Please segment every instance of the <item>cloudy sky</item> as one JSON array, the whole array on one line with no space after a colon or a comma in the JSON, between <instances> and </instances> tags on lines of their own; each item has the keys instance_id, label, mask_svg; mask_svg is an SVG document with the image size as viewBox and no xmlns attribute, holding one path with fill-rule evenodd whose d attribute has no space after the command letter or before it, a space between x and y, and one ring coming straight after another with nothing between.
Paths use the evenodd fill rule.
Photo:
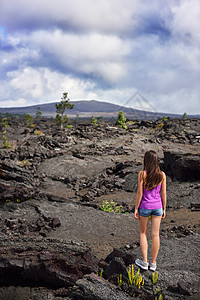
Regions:
<instances>
[{"instance_id":1,"label":"cloudy sky","mask_svg":"<svg viewBox=\"0 0 200 300\"><path fill-rule=\"evenodd\" d=\"M59 101L63 92L67 92L70 100L89 100L93 99L138 108L144 107L149 110L174 113L182 113L186 112L192 114L200 113L200 0L50 0L0 0L0 107L24 106ZM128 102L137 90L146 98L149 103L138 101L137 97Z\"/></svg>"}]
</instances>

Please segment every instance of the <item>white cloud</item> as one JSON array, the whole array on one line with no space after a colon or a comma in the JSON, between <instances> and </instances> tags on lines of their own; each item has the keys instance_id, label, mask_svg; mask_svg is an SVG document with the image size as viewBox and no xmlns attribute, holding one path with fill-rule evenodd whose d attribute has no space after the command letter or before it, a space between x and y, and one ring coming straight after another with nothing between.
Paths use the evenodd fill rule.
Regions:
<instances>
[{"instance_id":1,"label":"white cloud","mask_svg":"<svg viewBox=\"0 0 200 300\"><path fill-rule=\"evenodd\" d=\"M20 107L27 106L29 105L29 101L27 101L27 100L23 98L19 98L19 99L12 100L8 100L2 101L0 103L1 107Z\"/></svg>"},{"instance_id":2,"label":"white cloud","mask_svg":"<svg viewBox=\"0 0 200 300\"><path fill-rule=\"evenodd\" d=\"M0 76L1 106L12 105L25 105L48 102L59 100L63 92L67 91L71 100L88 99L104 100L124 105L137 89L160 111L198 113L200 89L199 85L200 75L199 27L200 2L196 0L159 0L145 1L119 0L59 0L55 1L43 0L28 1L24 0L0 0L0 25L4 26L6 30L0 29Z\"/></svg>"},{"instance_id":3,"label":"white cloud","mask_svg":"<svg viewBox=\"0 0 200 300\"><path fill-rule=\"evenodd\" d=\"M96 60L103 59L106 57L109 59L117 59L128 54L130 49L129 44L125 41L114 35L104 35L97 33L88 34L84 34L80 35L72 33L65 33L60 30L56 30L51 32L45 31L39 31L35 32L31 35L27 36L21 36L21 40L25 43L33 43L34 46L46 51L47 52L55 54L58 58L61 54L64 58L79 59L85 59Z\"/></svg>"},{"instance_id":4,"label":"white cloud","mask_svg":"<svg viewBox=\"0 0 200 300\"><path fill-rule=\"evenodd\" d=\"M199 107L200 109L199 102L199 93L193 90L185 89L184 90L184 86L182 89L167 94L163 94L157 95L159 94L150 95L150 97L155 100L153 101L158 104L157 105L158 111L162 112L175 113L183 114L185 112L188 114L199 114Z\"/></svg>"},{"instance_id":5,"label":"white cloud","mask_svg":"<svg viewBox=\"0 0 200 300\"><path fill-rule=\"evenodd\" d=\"M58 0L54 1L44 0L36 0L32 1L22 0L14 1L16 0L1 0L0 18L2 23L9 28L14 30L22 28L43 28L51 26L54 27L61 27L65 29L71 28L82 31L84 30L88 31L88 30L104 32L124 32L128 26L134 26L136 20L131 16L138 11L139 4L139 0L122 0L124 1L116 0L72 0Z\"/></svg>"},{"instance_id":6,"label":"white cloud","mask_svg":"<svg viewBox=\"0 0 200 300\"><path fill-rule=\"evenodd\" d=\"M45 57L49 56L49 60L52 60L52 68L54 63L58 67L63 68L67 71L72 69L76 72L81 72L84 76L84 74L102 78L102 79L111 83L117 83L126 73L126 65L123 61L124 57L129 54L131 49L129 40L123 40L116 36L110 35L105 35L94 33L87 35L85 34L81 35L77 35L70 33L65 33L59 30L56 30L51 33L43 31L35 32L31 35L27 36L21 36L21 41L26 45L33 45L36 50L40 52L40 55Z\"/></svg>"},{"instance_id":7,"label":"white cloud","mask_svg":"<svg viewBox=\"0 0 200 300\"><path fill-rule=\"evenodd\" d=\"M20 91L24 98L25 97L35 98L39 98L43 96L43 84L44 78L41 73L40 73L36 70L34 70L30 68L26 68L22 71L13 71L8 73L7 75L11 78L10 85L13 89Z\"/></svg>"},{"instance_id":8,"label":"white cloud","mask_svg":"<svg viewBox=\"0 0 200 300\"><path fill-rule=\"evenodd\" d=\"M31 105L41 103L60 101L63 92L69 92L69 98L73 100L77 99L89 99L88 94L94 87L94 83L88 80L82 80L58 73L59 72L52 72L45 68L34 69L29 67L19 71L14 71L7 73L10 80L7 84L7 89L12 89L13 93L11 93L7 94L7 101L1 101L1 107L6 106L20 106ZM12 98L13 94L15 94L16 102ZM4 87L6 90L6 82L4 82Z\"/></svg>"},{"instance_id":9,"label":"white cloud","mask_svg":"<svg viewBox=\"0 0 200 300\"><path fill-rule=\"evenodd\" d=\"M200 4L199 0L186 0L174 1L168 0L168 4L170 8L172 14L172 18L168 19L167 25L170 29L172 33L173 34L177 37L178 36L182 37L185 41L188 41L200 44L200 30L199 32L200 24Z\"/></svg>"}]
</instances>

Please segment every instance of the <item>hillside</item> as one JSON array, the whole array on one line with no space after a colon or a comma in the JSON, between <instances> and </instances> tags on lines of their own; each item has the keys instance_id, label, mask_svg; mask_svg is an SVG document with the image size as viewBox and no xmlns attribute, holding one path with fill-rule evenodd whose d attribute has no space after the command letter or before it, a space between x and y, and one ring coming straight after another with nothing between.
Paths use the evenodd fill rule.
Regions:
<instances>
[{"instance_id":1,"label":"hillside","mask_svg":"<svg viewBox=\"0 0 200 300\"><path fill-rule=\"evenodd\" d=\"M91 100L89 101L82 100L78 101L70 101L74 106L73 110L67 112L68 115L73 118L79 115L79 117L90 117L93 115L97 117L102 116L105 118L109 118L116 117L119 111L123 111L127 118L134 119L156 119L164 115L168 117L179 117L182 115L174 114L170 114L163 112L152 112L134 109L130 107L125 107L118 105L102 101ZM28 113L32 115L35 115L37 108L40 107L42 112L43 116L51 117L55 117L56 111L55 104L59 102L54 102L52 103L40 104L31 106L21 107L0 108L0 113L23 114ZM198 114L197 116L192 116L199 118Z\"/></svg>"}]
</instances>

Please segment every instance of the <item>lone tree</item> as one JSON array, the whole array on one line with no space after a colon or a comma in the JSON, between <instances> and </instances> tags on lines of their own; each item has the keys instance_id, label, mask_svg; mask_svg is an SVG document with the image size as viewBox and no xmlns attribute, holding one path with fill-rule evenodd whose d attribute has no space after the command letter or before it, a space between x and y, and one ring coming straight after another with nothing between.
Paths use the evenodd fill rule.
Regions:
<instances>
[{"instance_id":1,"label":"lone tree","mask_svg":"<svg viewBox=\"0 0 200 300\"><path fill-rule=\"evenodd\" d=\"M188 118L188 116L186 112L185 111L182 117L182 120L187 120Z\"/></svg>"},{"instance_id":2,"label":"lone tree","mask_svg":"<svg viewBox=\"0 0 200 300\"><path fill-rule=\"evenodd\" d=\"M56 114L57 112L56 118L56 122L59 127L60 125L61 130L63 130L63 126L69 122L69 118L64 114L67 109L73 109L74 105L69 102L71 100L68 97L68 93L64 92L62 98L61 97L61 102L57 104L55 104L56 108Z\"/></svg>"},{"instance_id":3,"label":"lone tree","mask_svg":"<svg viewBox=\"0 0 200 300\"><path fill-rule=\"evenodd\" d=\"M26 113L25 116L25 118L27 126L32 127L33 123L33 116L32 116L28 113Z\"/></svg>"},{"instance_id":4,"label":"lone tree","mask_svg":"<svg viewBox=\"0 0 200 300\"><path fill-rule=\"evenodd\" d=\"M126 119L122 111L119 111L118 115L117 124L118 126L122 128L127 129L126 123Z\"/></svg>"},{"instance_id":5,"label":"lone tree","mask_svg":"<svg viewBox=\"0 0 200 300\"><path fill-rule=\"evenodd\" d=\"M42 112L40 107L37 107L36 114L36 118L39 119L42 117Z\"/></svg>"}]
</instances>

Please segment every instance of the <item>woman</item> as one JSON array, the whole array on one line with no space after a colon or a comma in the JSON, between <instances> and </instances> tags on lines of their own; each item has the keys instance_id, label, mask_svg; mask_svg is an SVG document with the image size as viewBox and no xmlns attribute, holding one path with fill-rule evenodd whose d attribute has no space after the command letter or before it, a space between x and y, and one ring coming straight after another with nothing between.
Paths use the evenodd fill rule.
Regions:
<instances>
[{"instance_id":1,"label":"woman","mask_svg":"<svg viewBox=\"0 0 200 300\"><path fill-rule=\"evenodd\" d=\"M135 219L139 219L140 227L140 246L142 254L143 260L136 259L135 263L141 268L148 271L148 266L152 272L156 270L156 261L160 245L160 236L159 238L160 223L162 218L165 218L166 214L166 177L165 173L160 170L158 162L158 156L156 152L152 150L145 152L144 159L144 169L138 173L138 189L136 198L135 213ZM148 224L149 216L151 216L151 224L152 246L152 259L150 263L148 263L147 258L148 247L147 236L147 228Z\"/></svg>"}]
</instances>

